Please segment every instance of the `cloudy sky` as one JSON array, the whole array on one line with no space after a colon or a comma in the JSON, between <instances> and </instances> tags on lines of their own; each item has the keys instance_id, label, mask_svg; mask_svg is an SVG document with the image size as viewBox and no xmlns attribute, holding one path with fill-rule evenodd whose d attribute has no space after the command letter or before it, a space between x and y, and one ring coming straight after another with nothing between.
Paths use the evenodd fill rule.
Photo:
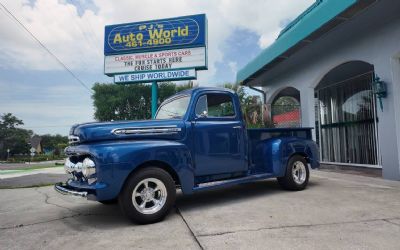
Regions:
<instances>
[{"instance_id":1,"label":"cloudy sky","mask_svg":"<svg viewBox=\"0 0 400 250\"><path fill-rule=\"evenodd\" d=\"M90 91L84 87L90 88L96 82L112 82L111 78L103 75L103 47L104 25L131 22L186 15L205 13L208 19L208 50L209 70L199 72L197 82L201 85L216 85L235 80L236 71L245 65L263 49L273 43L280 31L284 27L316 0L254 0L250 1L236 0L117 0L0 0L1 4L5 6L29 31L80 79L81 83L68 72L36 41L15 21L7 10L0 5L0 113L10 112L24 121L25 127L39 134L49 133L66 135L71 124L93 120L93 107Z\"/></svg>"}]
</instances>

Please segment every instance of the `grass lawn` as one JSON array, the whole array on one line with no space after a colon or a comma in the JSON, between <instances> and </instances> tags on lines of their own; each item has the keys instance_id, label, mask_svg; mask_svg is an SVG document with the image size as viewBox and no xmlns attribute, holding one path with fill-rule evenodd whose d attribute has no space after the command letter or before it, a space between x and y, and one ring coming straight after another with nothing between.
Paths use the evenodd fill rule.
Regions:
<instances>
[{"instance_id":1,"label":"grass lawn","mask_svg":"<svg viewBox=\"0 0 400 250\"><path fill-rule=\"evenodd\" d=\"M18 170L30 170L37 169L48 168L57 167L61 167L64 165L59 166L61 165L57 165L53 164L55 165L33 165L21 168L18 168Z\"/></svg>"},{"instance_id":2,"label":"grass lawn","mask_svg":"<svg viewBox=\"0 0 400 250\"><path fill-rule=\"evenodd\" d=\"M50 168L62 167L64 166L57 165L53 164L55 165L32 165L24 167L20 167L16 169L14 168L0 170L0 175L3 174L8 174L21 172L26 171L35 170L39 169Z\"/></svg>"}]
</instances>

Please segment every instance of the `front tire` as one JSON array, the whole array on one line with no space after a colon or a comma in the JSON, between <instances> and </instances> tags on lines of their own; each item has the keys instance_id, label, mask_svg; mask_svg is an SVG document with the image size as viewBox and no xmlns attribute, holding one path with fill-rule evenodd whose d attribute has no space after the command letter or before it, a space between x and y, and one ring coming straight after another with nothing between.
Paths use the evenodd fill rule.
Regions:
<instances>
[{"instance_id":1,"label":"front tire","mask_svg":"<svg viewBox=\"0 0 400 250\"><path fill-rule=\"evenodd\" d=\"M282 188L289 190L297 191L305 189L308 183L310 175L308 165L306 160L303 156L297 155L293 155L289 160L286 168L286 172L284 177L278 177L277 179Z\"/></svg>"},{"instance_id":2,"label":"front tire","mask_svg":"<svg viewBox=\"0 0 400 250\"><path fill-rule=\"evenodd\" d=\"M121 209L125 215L135 222L141 224L145 224L154 223L162 220L168 213L172 205L174 204L176 195L175 183L169 173L160 168L152 167L147 167L129 177L121 193L118 198Z\"/></svg>"}]
</instances>

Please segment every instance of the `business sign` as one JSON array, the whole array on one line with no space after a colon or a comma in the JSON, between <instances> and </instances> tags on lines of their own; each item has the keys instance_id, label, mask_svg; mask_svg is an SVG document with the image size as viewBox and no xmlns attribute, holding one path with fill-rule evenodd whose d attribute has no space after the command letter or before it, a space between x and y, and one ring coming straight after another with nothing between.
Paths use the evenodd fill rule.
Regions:
<instances>
[{"instance_id":1,"label":"business sign","mask_svg":"<svg viewBox=\"0 0 400 250\"><path fill-rule=\"evenodd\" d=\"M199 69L207 69L206 56L206 47L197 47L199 48L176 49L151 52L117 55L110 55L105 57L105 66L104 71L106 75L112 75L126 73L133 73L153 71L158 71L178 69L186 69L190 68Z\"/></svg>"},{"instance_id":2,"label":"business sign","mask_svg":"<svg viewBox=\"0 0 400 250\"><path fill-rule=\"evenodd\" d=\"M185 69L183 70L175 70L155 72L136 73L130 74L115 75L114 78L114 82L117 83L123 84L124 83L131 83L140 82L140 83L156 81L165 80L171 80L169 81L178 80L183 80L196 79L196 70L194 69Z\"/></svg>"},{"instance_id":3,"label":"business sign","mask_svg":"<svg viewBox=\"0 0 400 250\"><path fill-rule=\"evenodd\" d=\"M173 18L139 22L113 25L105 26L104 55L121 54L146 51L150 51L166 49L189 47L206 47L206 16L203 14L199 15L185 16Z\"/></svg>"}]
</instances>

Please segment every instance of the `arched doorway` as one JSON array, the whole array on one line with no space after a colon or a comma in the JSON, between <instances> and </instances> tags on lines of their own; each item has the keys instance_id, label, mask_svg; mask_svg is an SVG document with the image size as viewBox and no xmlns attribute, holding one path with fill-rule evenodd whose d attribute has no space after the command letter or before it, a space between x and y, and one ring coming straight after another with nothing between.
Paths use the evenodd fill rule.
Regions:
<instances>
[{"instance_id":1,"label":"arched doorway","mask_svg":"<svg viewBox=\"0 0 400 250\"><path fill-rule=\"evenodd\" d=\"M271 117L274 127L280 128L283 127L301 127L300 96L300 91L295 88L291 87L286 87L278 92L271 102Z\"/></svg>"},{"instance_id":2,"label":"arched doorway","mask_svg":"<svg viewBox=\"0 0 400 250\"><path fill-rule=\"evenodd\" d=\"M350 164L378 165L377 130L377 117L376 112L375 97L372 90L372 84L374 77L374 69L373 65L360 61L351 61L338 66L326 74L317 86L315 90L316 104L316 116L317 140L320 146L321 154L321 161L326 162Z\"/></svg>"}]
</instances>

